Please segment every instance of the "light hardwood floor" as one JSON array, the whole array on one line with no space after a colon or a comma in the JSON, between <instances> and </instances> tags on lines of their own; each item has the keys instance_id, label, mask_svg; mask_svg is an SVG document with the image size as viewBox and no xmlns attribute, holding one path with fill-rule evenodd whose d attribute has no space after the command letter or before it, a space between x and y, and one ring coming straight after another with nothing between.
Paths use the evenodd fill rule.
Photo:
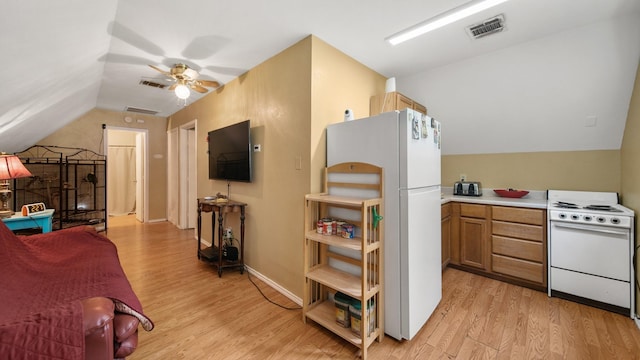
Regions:
<instances>
[{"instance_id":1,"label":"light hardwood floor","mask_svg":"<svg viewBox=\"0 0 640 360\"><path fill-rule=\"evenodd\" d=\"M246 272L241 276L238 271L224 272L221 279L210 265L197 260L193 230L178 230L169 223L138 224L131 216L110 218L107 236L117 245L122 265L147 314L155 322L155 329L149 333L140 328L139 347L130 359L357 359L356 348L310 321L306 324L302 323L301 310L286 310L267 302L249 280ZM640 331L631 318L556 298L549 298L543 293L452 269L446 269L443 274L443 299L428 322L413 340L400 342L386 336L382 343L375 343L369 348L368 359L640 359ZM298 306L268 286L252 277L266 295L275 302L291 307ZM247 247L253 236L247 233Z\"/></svg>"}]
</instances>

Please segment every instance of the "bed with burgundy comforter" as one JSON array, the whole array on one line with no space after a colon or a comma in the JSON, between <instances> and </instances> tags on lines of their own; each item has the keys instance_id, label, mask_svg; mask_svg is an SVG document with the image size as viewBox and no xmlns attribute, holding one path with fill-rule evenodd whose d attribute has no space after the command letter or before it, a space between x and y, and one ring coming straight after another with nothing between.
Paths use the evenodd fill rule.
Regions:
<instances>
[{"instance_id":1,"label":"bed with burgundy comforter","mask_svg":"<svg viewBox=\"0 0 640 360\"><path fill-rule=\"evenodd\" d=\"M154 326L151 320L143 314L142 307L122 269L115 245L108 239L89 227L77 227L49 233L26 236L17 236L0 221L0 358L5 359L85 359L85 334L83 328L83 312L82 301L94 297L105 297L113 301L117 311L135 316L145 330L150 331Z\"/></svg>"}]
</instances>

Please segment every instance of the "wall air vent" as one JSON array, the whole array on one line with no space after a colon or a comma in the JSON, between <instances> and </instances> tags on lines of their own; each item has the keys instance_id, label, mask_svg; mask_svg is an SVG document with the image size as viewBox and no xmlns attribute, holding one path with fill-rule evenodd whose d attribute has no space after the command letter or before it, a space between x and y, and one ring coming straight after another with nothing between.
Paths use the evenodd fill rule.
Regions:
<instances>
[{"instance_id":1,"label":"wall air vent","mask_svg":"<svg viewBox=\"0 0 640 360\"><path fill-rule=\"evenodd\" d=\"M505 29L504 22L504 15L501 14L492 18L485 20L481 23L472 25L467 27L467 32L472 38L477 39L484 37L488 35L500 32Z\"/></svg>"},{"instance_id":2,"label":"wall air vent","mask_svg":"<svg viewBox=\"0 0 640 360\"><path fill-rule=\"evenodd\" d=\"M158 88L163 89L168 85L154 81L154 79L148 79L142 78L139 83L141 85L143 85Z\"/></svg>"},{"instance_id":3,"label":"wall air vent","mask_svg":"<svg viewBox=\"0 0 640 360\"><path fill-rule=\"evenodd\" d=\"M128 106L124 109L126 110L124 111L137 113L151 115L155 115L159 112L158 111L140 108Z\"/></svg>"}]
</instances>

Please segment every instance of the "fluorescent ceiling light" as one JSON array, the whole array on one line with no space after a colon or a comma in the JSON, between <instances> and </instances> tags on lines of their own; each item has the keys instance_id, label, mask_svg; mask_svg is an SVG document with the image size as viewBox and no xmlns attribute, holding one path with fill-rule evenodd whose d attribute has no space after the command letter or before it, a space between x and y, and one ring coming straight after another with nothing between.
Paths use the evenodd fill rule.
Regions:
<instances>
[{"instance_id":1,"label":"fluorescent ceiling light","mask_svg":"<svg viewBox=\"0 0 640 360\"><path fill-rule=\"evenodd\" d=\"M396 45L457 21L485 10L500 4L509 0L475 0L447 11L432 18L401 31L385 39L387 41L393 45Z\"/></svg>"}]
</instances>

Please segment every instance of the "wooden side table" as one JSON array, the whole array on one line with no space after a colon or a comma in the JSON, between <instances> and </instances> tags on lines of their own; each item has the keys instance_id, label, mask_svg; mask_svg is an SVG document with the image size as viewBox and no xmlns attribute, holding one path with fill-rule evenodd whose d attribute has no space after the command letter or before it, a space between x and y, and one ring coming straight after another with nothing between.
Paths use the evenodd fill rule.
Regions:
<instances>
[{"instance_id":1,"label":"wooden side table","mask_svg":"<svg viewBox=\"0 0 640 360\"><path fill-rule=\"evenodd\" d=\"M35 213L25 216L23 216L20 212L16 212L13 216L6 218L2 218L2 220L9 229L13 231L18 230L36 228L41 229L43 233L52 232L52 217L55 210L53 209L48 209L41 212Z\"/></svg>"},{"instance_id":2,"label":"wooden side table","mask_svg":"<svg viewBox=\"0 0 640 360\"><path fill-rule=\"evenodd\" d=\"M229 200L222 202L201 198L197 199L198 206L197 210L198 214L197 224L198 244L197 253L198 259L207 260L217 267L219 277L221 277L223 269L230 268L234 268L239 269L241 274L244 272L244 233L245 227L244 223L245 217L245 208L247 204ZM223 258L223 254L222 245L224 217L227 213L232 213L234 212L240 212L240 251L238 259L235 261L228 260ZM212 237L211 246L204 249L201 248L201 236L202 212L211 212L212 230ZM218 216L217 246L215 240L216 228L216 212Z\"/></svg>"}]
</instances>

